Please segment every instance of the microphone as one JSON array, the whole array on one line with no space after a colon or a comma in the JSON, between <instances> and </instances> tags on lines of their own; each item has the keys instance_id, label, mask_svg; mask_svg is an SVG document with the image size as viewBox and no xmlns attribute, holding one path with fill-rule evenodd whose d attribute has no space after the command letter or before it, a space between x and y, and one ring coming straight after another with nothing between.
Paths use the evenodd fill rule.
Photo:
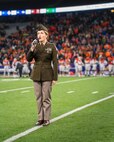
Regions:
<instances>
[{"instance_id":1,"label":"microphone","mask_svg":"<svg viewBox=\"0 0 114 142\"><path fill-rule=\"evenodd\" d=\"M36 46L38 42L37 39L34 39L32 43L32 45Z\"/></svg>"},{"instance_id":2,"label":"microphone","mask_svg":"<svg viewBox=\"0 0 114 142\"><path fill-rule=\"evenodd\" d=\"M35 38L31 44L31 49L29 49L33 52L36 47L36 46L38 42L37 38L36 40Z\"/></svg>"}]
</instances>

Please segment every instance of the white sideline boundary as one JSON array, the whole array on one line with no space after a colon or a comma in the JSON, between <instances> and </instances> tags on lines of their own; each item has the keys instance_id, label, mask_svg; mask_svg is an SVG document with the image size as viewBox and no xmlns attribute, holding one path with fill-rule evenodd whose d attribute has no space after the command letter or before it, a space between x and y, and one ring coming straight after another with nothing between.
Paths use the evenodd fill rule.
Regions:
<instances>
[{"instance_id":1,"label":"white sideline boundary","mask_svg":"<svg viewBox=\"0 0 114 142\"><path fill-rule=\"evenodd\" d=\"M32 87L23 87L25 88L20 88L12 89L8 90L0 91L0 93L4 93L16 91L24 90L34 88Z\"/></svg>"},{"instance_id":2,"label":"white sideline boundary","mask_svg":"<svg viewBox=\"0 0 114 142\"><path fill-rule=\"evenodd\" d=\"M59 82L55 85L63 84L72 83L73 82L77 82L85 80L88 80L102 78L100 77L92 77L90 78L85 78L73 80L63 81L64 82ZM10 92L23 90L30 89L34 87L22 87L24 88L19 88L6 90L0 91L0 94Z\"/></svg>"},{"instance_id":3,"label":"white sideline boundary","mask_svg":"<svg viewBox=\"0 0 114 142\"><path fill-rule=\"evenodd\" d=\"M63 118L68 116L74 113L82 110L89 107L104 101L110 99L114 97L114 93L113 95L111 95L107 97L101 99L93 102L80 107L68 112L57 117L52 119L50 122L52 123ZM43 127L44 126L36 126L34 127L33 127L25 131L11 137L3 141L4 142L12 142L22 137L27 135L32 132L37 130Z\"/></svg>"}]
</instances>

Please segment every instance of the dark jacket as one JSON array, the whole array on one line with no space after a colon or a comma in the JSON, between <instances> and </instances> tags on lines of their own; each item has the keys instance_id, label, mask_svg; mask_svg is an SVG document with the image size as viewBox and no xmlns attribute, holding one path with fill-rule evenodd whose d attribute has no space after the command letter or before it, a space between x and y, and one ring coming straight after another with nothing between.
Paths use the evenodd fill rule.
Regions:
<instances>
[{"instance_id":1,"label":"dark jacket","mask_svg":"<svg viewBox=\"0 0 114 142\"><path fill-rule=\"evenodd\" d=\"M23 66L21 62L19 61L18 60L16 67L16 72L18 70L22 70Z\"/></svg>"},{"instance_id":2,"label":"dark jacket","mask_svg":"<svg viewBox=\"0 0 114 142\"><path fill-rule=\"evenodd\" d=\"M58 68L57 53L56 46L55 48L54 44L48 42L44 45L41 45L38 43L34 51L33 52L29 50L29 52L27 54L27 59L30 63L33 59L34 57L35 63L32 71L31 78L34 81L50 81L55 80L55 82L58 78Z\"/></svg>"}]
</instances>

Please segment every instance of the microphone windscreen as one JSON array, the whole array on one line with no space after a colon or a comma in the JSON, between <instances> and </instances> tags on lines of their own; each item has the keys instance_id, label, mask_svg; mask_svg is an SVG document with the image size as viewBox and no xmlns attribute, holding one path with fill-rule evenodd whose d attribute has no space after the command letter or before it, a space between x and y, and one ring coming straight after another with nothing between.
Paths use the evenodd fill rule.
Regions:
<instances>
[{"instance_id":1,"label":"microphone windscreen","mask_svg":"<svg viewBox=\"0 0 114 142\"><path fill-rule=\"evenodd\" d=\"M37 39L34 39L32 43L34 45L36 45L38 43Z\"/></svg>"}]
</instances>

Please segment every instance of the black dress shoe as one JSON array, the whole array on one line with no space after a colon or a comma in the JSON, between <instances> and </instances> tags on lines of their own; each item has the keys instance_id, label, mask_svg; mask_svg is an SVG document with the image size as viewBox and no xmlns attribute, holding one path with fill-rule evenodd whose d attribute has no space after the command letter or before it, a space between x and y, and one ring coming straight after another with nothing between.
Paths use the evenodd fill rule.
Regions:
<instances>
[{"instance_id":1,"label":"black dress shoe","mask_svg":"<svg viewBox=\"0 0 114 142\"><path fill-rule=\"evenodd\" d=\"M50 124L50 121L48 120L44 120L43 126L46 126Z\"/></svg>"},{"instance_id":2,"label":"black dress shoe","mask_svg":"<svg viewBox=\"0 0 114 142\"><path fill-rule=\"evenodd\" d=\"M43 124L44 122L44 120L40 120L36 122L35 126L39 126Z\"/></svg>"}]
</instances>

